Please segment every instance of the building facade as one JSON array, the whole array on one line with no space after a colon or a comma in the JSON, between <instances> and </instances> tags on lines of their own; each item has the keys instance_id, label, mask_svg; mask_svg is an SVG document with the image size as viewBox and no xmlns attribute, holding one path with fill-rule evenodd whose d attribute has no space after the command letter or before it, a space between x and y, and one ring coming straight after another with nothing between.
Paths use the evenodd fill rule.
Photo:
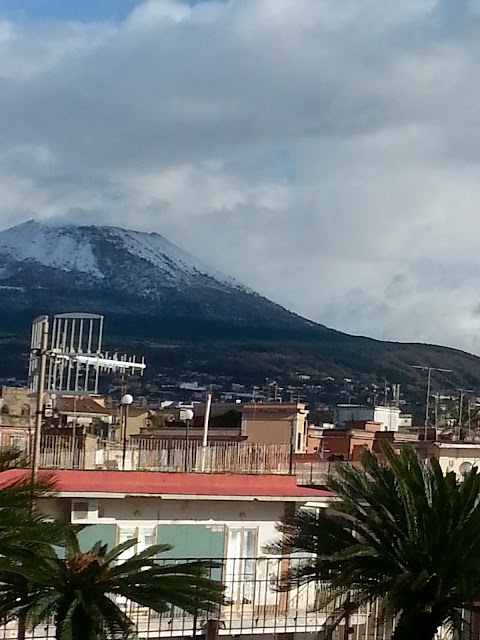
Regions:
<instances>
[{"instance_id":1,"label":"building facade","mask_svg":"<svg viewBox=\"0 0 480 640\"><path fill-rule=\"evenodd\" d=\"M346 422L371 422L381 424L381 431L398 431L401 411L398 407L388 406L381 406L369 407L360 405L346 404L341 404L336 406L334 420L336 428L343 428Z\"/></svg>"}]
</instances>

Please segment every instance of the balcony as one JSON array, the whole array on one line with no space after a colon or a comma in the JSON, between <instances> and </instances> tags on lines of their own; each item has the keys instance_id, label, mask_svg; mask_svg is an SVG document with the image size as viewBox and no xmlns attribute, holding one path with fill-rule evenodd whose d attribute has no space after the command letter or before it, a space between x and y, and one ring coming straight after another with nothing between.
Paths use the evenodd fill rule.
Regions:
<instances>
[{"instance_id":1,"label":"balcony","mask_svg":"<svg viewBox=\"0 0 480 640\"><path fill-rule=\"evenodd\" d=\"M117 596L111 596L135 624L138 640L159 640L163 638L173 638L201 636L214 627L218 628L218 635L222 637L261 635L273 639L285 634L311 635L312 638L338 640L348 637L357 640L389 638L394 627L394 620L382 618L380 603L376 602L364 606L339 626L332 635L326 636L322 631L326 622L342 601L339 597L326 606L331 590L330 584L323 582L314 582L285 592L281 588L285 580L284 574L290 566L304 562L306 558L298 557L293 558L264 556L253 558L229 558L216 560L220 568L211 569L211 578L222 580L225 587L224 603L215 613L194 615L173 607L165 613L160 614ZM45 620L32 632L27 632L26 639L56 640L53 620ZM0 627L0 640L17 639L18 623L14 620ZM436 640L445 640L451 636L439 632ZM469 613L464 612L466 628ZM168 562L183 562L187 560L180 559Z\"/></svg>"}]
</instances>

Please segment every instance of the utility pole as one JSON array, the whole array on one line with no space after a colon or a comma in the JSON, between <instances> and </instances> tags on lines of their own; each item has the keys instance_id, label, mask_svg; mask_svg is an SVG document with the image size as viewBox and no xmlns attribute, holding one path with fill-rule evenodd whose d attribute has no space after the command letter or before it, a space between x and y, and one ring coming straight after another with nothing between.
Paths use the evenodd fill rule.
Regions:
<instances>
[{"instance_id":1,"label":"utility pole","mask_svg":"<svg viewBox=\"0 0 480 640\"><path fill-rule=\"evenodd\" d=\"M424 432L424 440L426 441L427 439L429 423L430 393L431 389L431 375L432 371L445 372L445 373L453 371L442 368L423 366L417 365L413 365L413 368L419 369L427 372L427 385L426 394L425 409Z\"/></svg>"},{"instance_id":2,"label":"utility pole","mask_svg":"<svg viewBox=\"0 0 480 640\"><path fill-rule=\"evenodd\" d=\"M45 384L47 357L49 322L47 316L43 316L41 320L41 338L40 347L38 355L38 373L36 395L36 410L35 419L34 442L32 461L32 484L36 482L40 463L41 441L41 434L43 414L43 400Z\"/></svg>"},{"instance_id":3,"label":"utility pole","mask_svg":"<svg viewBox=\"0 0 480 640\"><path fill-rule=\"evenodd\" d=\"M459 406L458 425L458 435L459 439L460 439L462 431L463 419L463 409L464 393L464 389L461 389L460 392Z\"/></svg>"},{"instance_id":4,"label":"utility pole","mask_svg":"<svg viewBox=\"0 0 480 640\"><path fill-rule=\"evenodd\" d=\"M471 389L462 389L457 390L461 392L460 393L459 403L458 420L458 438L460 439L462 435L463 421L463 413L464 413L463 409L465 397L465 393L471 393L474 391ZM470 433L470 398L468 398L468 428Z\"/></svg>"},{"instance_id":5,"label":"utility pole","mask_svg":"<svg viewBox=\"0 0 480 640\"><path fill-rule=\"evenodd\" d=\"M468 401L468 408L467 406L468 412L468 440L472 439L471 438L471 398L469 398Z\"/></svg>"}]
</instances>

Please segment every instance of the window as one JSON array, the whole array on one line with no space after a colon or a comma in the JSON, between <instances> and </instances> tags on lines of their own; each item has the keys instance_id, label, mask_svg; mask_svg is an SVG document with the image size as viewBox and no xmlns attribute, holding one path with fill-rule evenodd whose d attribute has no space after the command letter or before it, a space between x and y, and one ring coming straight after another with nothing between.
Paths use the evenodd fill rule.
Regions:
<instances>
[{"instance_id":1,"label":"window","mask_svg":"<svg viewBox=\"0 0 480 640\"><path fill-rule=\"evenodd\" d=\"M13 435L10 440L10 444L11 448L16 450L19 451L23 451L26 447L26 440L25 436L21 435Z\"/></svg>"},{"instance_id":2,"label":"window","mask_svg":"<svg viewBox=\"0 0 480 640\"><path fill-rule=\"evenodd\" d=\"M27 417L30 416L30 406L26 404L22 406L21 411L21 416Z\"/></svg>"},{"instance_id":3,"label":"window","mask_svg":"<svg viewBox=\"0 0 480 640\"><path fill-rule=\"evenodd\" d=\"M0 413L3 415L7 415L10 413L8 405L4 404L3 404L0 410Z\"/></svg>"},{"instance_id":4,"label":"window","mask_svg":"<svg viewBox=\"0 0 480 640\"><path fill-rule=\"evenodd\" d=\"M251 604L253 600L255 573L255 562L257 542L257 529L235 528L229 528L227 536L227 552L225 577L226 583L225 597L228 604Z\"/></svg>"},{"instance_id":5,"label":"window","mask_svg":"<svg viewBox=\"0 0 480 640\"><path fill-rule=\"evenodd\" d=\"M119 544L122 544L128 541L136 538L136 528L121 528L119 534ZM124 561L132 557L135 553L135 545L123 551L119 558L120 561Z\"/></svg>"},{"instance_id":6,"label":"window","mask_svg":"<svg viewBox=\"0 0 480 640\"><path fill-rule=\"evenodd\" d=\"M123 552L120 557L120 560L125 560L142 551L154 543L154 531L153 527L137 528L139 527L120 527L119 532L119 545L129 540L137 539L137 543L133 546Z\"/></svg>"},{"instance_id":7,"label":"window","mask_svg":"<svg viewBox=\"0 0 480 640\"><path fill-rule=\"evenodd\" d=\"M120 562L125 561L133 557L133 555L142 551L153 544L154 540L154 529L151 527L147 528L127 527L120 527L119 532L118 543L121 544L130 540L136 539L137 543L131 547L123 551L119 558ZM116 603L120 606L127 606L127 599L123 596L116 596Z\"/></svg>"}]
</instances>

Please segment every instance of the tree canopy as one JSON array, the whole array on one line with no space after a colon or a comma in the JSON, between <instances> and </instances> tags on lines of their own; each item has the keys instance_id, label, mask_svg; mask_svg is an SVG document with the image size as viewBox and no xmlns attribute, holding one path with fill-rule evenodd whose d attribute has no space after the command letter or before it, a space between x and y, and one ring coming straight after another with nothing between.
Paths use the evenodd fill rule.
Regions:
<instances>
[{"instance_id":1,"label":"tree canopy","mask_svg":"<svg viewBox=\"0 0 480 640\"><path fill-rule=\"evenodd\" d=\"M385 616L396 617L395 640L431 640L442 623L458 624L462 610L476 610L480 597L480 476L475 466L461 479L453 471L444 474L436 458L423 463L412 446L406 446L398 455L387 443L383 448L384 462L367 450L359 467L339 463L328 486L336 495L327 509L301 509L280 523L279 529L283 534L282 541L270 546L270 551L290 550L308 553L310 558L286 576L285 589L307 582L324 580L332 583L331 600L340 596L340 602L329 622L335 626L351 611L378 600Z\"/></svg>"},{"instance_id":2,"label":"tree canopy","mask_svg":"<svg viewBox=\"0 0 480 640\"><path fill-rule=\"evenodd\" d=\"M193 613L212 610L220 603L223 589L219 583L206 576L213 563L201 560L181 563L162 563L158 556L172 547L165 545L154 545L122 561L121 556L136 544L136 540L130 540L111 549L99 542L86 552L81 551L77 537L72 531L66 531L65 558L58 557L53 548L34 559L23 557L0 563L0 617L6 619L25 615L28 626L35 627L42 621L54 618L57 640L114 640L132 637L136 627L115 599L121 596L153 611L164 612L172 605ZM25 579L29 587L25 591Z\"/></svg>"}]
</instances>

